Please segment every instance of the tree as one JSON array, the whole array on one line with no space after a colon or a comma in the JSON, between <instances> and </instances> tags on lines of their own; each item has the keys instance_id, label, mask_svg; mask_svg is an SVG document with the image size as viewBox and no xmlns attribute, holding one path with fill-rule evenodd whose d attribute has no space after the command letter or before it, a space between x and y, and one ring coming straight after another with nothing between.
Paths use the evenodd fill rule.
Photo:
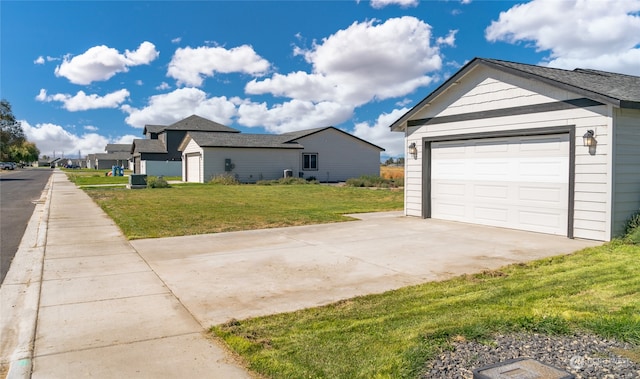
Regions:
<instances>
[{"instance_id":1,"label":"tree","mask_svg":"<svg viewBox=\"0 0 640 379\"><path fill-rule=\"evenodd\" d=\"M394 164L394 159L391 157L387 159L384 164L388 166Z\"/></svg>"},{"instance_id":2,"label":"tree","mask_svg":"<svg viewBox=\"0 0 640 379\"><path fill-rule=\"evenodd\" d=\"M39 156L40 152L34 143L25 140L18 144L15 144L9 147L9 156L11 159L11 161L24 162L32 162L37 161Z\"/></svg>"},{"instance_id":3,"label":"tree","mask_svg":"<svg viewBox=\"0 0 640 379\"><path fill-rule=\"evenodd\" d=\"M26 140L25 135L20 123L15 118L12 112L10 103L3 98L0 102L0 159L10 161L18 161L21 159L17 159L11 155L11 151L16 151L16 146L21 146Z\"/></svg>"}]
</instances>

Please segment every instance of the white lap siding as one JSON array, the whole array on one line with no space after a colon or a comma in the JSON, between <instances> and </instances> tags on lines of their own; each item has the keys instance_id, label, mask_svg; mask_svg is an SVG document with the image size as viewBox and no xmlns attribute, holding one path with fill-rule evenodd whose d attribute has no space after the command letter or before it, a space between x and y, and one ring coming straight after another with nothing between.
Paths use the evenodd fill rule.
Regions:
<instances>
[{"instance_id":1,"label":"white lap siding","mask_svg":"<svg viewBox=\"0 0 640 379\"><path fill-rule=\"evenodd\" d=\"M465 134L527 130L560 127L575 128L575 165L573 169L575 177L573 232L573 237L601 240L609 240L611 231L610 214L611 190L607 179L611 176L610 151L610 106L603 105L584 108L579 107L567 109L496 117L478 118L408 127L406 134L406 145L414 142L419 146L417 160L410 156L406 158L405 214L413 216L424 216L423 191L424 191L423 160L425 156L423 138L434 140ZM451 87L422 110L412 117L413 120L426 119L532 105L558 102L580 98L582 96L536 81L480 67L463 78L460 84ZM582 136L589 129L595 130L598 143L594 152L583 146Z\"/></svg>"}]
</instances>

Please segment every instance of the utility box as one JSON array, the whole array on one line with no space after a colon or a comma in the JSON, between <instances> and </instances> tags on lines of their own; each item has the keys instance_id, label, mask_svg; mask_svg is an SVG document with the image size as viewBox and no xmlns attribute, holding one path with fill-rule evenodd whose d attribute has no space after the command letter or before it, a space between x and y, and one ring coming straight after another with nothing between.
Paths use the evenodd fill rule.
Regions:
<instances>
[{"instance_id":1,"label":"utility box","mask_svg":"<svg viewBox=\"0 0 640 379\"><path fill-rule=\"evenodd\" d=\"M129 177L129 183L127 184L127 188L130 189L139 189L146 188L147 186L147 175L145 174L131 174Z\"/></svg>"},{"instance_id":2,"label":"utility box","mask_svg":"<svg viewBox=\"0 0 640 379\"><path fill-rule=\"evenodd\" d=\"M289 178L293 176L293 174L292 170L288 169L285 169L283 175L284 178Z\"/></svg>"}]
</instances>

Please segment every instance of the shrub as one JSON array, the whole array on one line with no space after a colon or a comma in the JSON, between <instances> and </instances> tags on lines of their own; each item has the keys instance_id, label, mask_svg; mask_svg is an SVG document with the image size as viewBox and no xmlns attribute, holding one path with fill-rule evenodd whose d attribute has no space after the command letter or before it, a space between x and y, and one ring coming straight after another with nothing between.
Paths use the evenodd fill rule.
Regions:
<instances>
[{"instance_id":1,"label":"shrub","mask_svg":"<svg viewBox=\"0 0 640 379\"><path fill-rule=\"evenodd\" d=\"M345 185L352 187L366 187L389 188L395 188L403 185L404 180L402 178L394 179L386 179L379 176L369 175L365 175L357 178L351 178L346 181Z\"/></svg>"},{"instance_id":2,"label":"shrub","mask_svg":"<svg viewBox=\"0 0 640 379\"><path fill-rule=\"evenodd\" d=\"M292 185L311 184L315 184L319 183L315 180L306 179L300 178L287 177L274 180L261 180L255 183L258 185Z\"/></svg>"},{"instance_id":3,"label":"shrub","mask_svg":"<svg viewBox=\"0 0 640 379\"><path fill-rule=\"evenodd\" d=\"M627 220L625 230L625 241L636 244L640 244L640 210L636 212Z\"/></svg>"},{"instance_id":4,"label":"shrub","mask_svg":"<svg viewBox=\"0 0 640 379\"><path fill-rule=\"evenodd\" d=\"M229 174L223 174L215 176L209 181L210 184L225 185L237 185L241 184L237 177L233 175Z\"/></svg>"},{"instance_id":5,"label":"shrub","mask_svg":"<svg viewBox=\"0 0 640 379\"><path fill-rule=\"evenodd\" d=\"M169 188L172 186L161 176L157 177L153 176L149 176L147 179L147 188Z\"/></svg>"}]
</instances>

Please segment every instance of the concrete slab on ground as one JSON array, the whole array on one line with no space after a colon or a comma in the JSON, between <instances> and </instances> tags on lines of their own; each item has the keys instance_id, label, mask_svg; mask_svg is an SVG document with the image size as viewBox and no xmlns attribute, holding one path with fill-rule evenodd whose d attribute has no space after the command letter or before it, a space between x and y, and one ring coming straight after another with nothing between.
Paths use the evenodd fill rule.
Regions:
<instances>
[{"instance_id":1,"label":"concrete slab on ground","mask_svg":"<svg viewBox=\"0 0 640 379\"><path fill-rule=\"evenodd\" d=\"M399 212L353 215L362 219L351 222L169 238L133 240L131 244L203 326L207 327L234 319L241 319L317 306L356 296L383 292L402 287L500 267L508 264L568 253L590 246L596 246L602 242L569 239L565 237L438 220L404 217Z\"/></svg>"}]
</instances>

